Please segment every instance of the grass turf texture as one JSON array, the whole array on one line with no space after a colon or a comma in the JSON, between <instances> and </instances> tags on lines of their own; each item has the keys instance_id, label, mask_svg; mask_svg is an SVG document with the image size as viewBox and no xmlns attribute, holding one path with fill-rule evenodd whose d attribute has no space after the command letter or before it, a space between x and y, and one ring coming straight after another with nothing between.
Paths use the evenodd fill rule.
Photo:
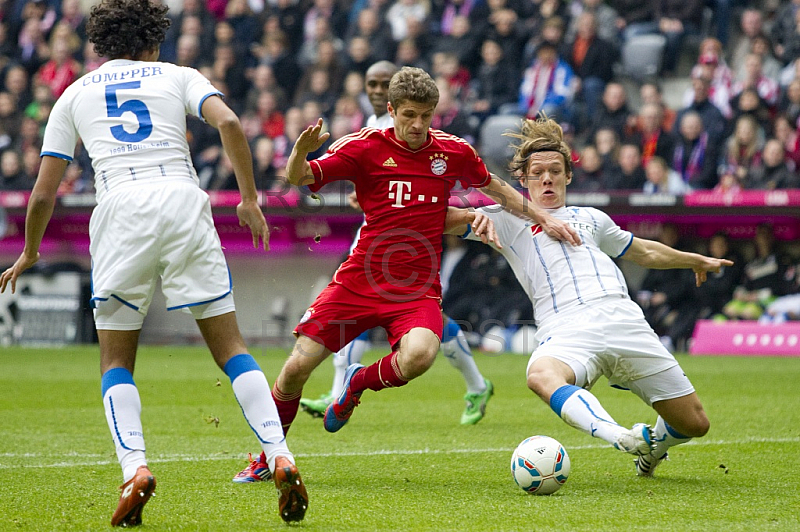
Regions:
<instances>
[{"instance_id":1,"label":"grass turf texture","mask_svg":"<svg viewBox=\"0 0 800 532\"><path fill-rule=\"evenodd\" d=\"M704 439L670 450L671 460L659 466L656 479L636 478L632 458L567 426L525 388L523 374L528 357L476 355L479 367L496 385L485 419L471 428L458 425L465 385L458 374L441 357L427 374L402 389L366 392L349 425L337 434L326 434L320 421L300 412L288 437L310 494L310 508L301 527L306 530L726 530L800 530L800 444L797 383L800 379L800 358L679 358L705 405L713 427ZM102 408L96 347L45 350L6 348L0 354L0 530L105 530L117 502L121 476ZM286 526L277 515L276 492L271 483L236 485L230 478L245 465L246 452L259 449L233 397L229 382L203 348L142 348L135 376L143 404L143 420L150 466L158 480L157 494L144 509L144 530L284 530ZM568 483L554 496L529 496L515 486L508 468L512 449L523 439L534 434L550 435L565 444L573 465ZM631 393L610 389L602 379L593 391L622 425L656 421L653 412ZM286 354L278 349L253 352L272 383ZM329 388L332 368L326 361L306 386L306 396L315 397ZM372 351L364 358L370 362L382 353Z\"/></svg>"}]
</instances>

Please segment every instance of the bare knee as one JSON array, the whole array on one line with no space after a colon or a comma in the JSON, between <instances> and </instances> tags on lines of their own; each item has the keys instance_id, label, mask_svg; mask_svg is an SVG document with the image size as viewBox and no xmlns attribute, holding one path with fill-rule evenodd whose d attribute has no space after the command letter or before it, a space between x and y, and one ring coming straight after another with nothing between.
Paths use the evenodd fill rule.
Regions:
<instances>
[{"instance_id":1,"label":"bare knee","mask_svg":"<svg viewBox=\"0 0 800 532\"><path fill-rule=\"evenodd\" d=\"M426 329L414 329L401 340L400 348L398 354L398 361L402 375L409 380L415 378L426 372L434 364L439 347L439 342L437 336Z\"/></svg>"},{"instance_id":2,"label":"bare knee","mask_svg":"<svg viewBox=\"0 0 800 532\"><path fill-rule=\"evenodd\" d=\"M704 411L701 410L700 412L696 412L688 422L688 426L684 428L686 436L697 437L702 437L707 434L710 428L710 423Z\"/></svg>"},{"instance_id":3,"label":"bare knee","mask_svg":"<svg viewBox=\"0 0 800 532\"><path fill-rule=\"evenodd\" d=\"M291 393L301 390L313 371L331 352L322 345L304 337L300 337L294 347L291 355L286 361L276 381L279 388L286 393Z\"/></svg>"}]
</instances>

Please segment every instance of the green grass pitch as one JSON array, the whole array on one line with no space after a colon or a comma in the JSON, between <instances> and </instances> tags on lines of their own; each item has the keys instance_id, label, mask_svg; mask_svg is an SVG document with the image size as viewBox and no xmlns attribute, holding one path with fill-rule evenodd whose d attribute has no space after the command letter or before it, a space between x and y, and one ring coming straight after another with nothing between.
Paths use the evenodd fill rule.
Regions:
<instances>
[{"instance_id":1,"label":"green grass pitch","mask_svg":"<svg viewBox=\"0 0 800 532\"><path fill-rule=\"evenodd\" d=\"M464 382L441 356L430 372L403 388L365 394L350 423L339 434L326 434L320 421L300 412L288 437L310 494L310 508L300 529L318 531L340 530L521 531L525 530L800 531L800 359L678 356L698 391L712 422L707 437L674 449L652 479L636 478L631 457L567 426L524 386L525 356L475 354L480 369L495 383L496 391L483 421L472 427L459 426ZM3 349L0 353L0 530L105 530L117 502L121 476L105 421L100 395L99 358L96 346L65 349ZM143 418L149 463L158 481L157 494L145 508L143 530L286 530L276 508L276 491L270 483L236 485L230 479L259 448L232 395L230 383L203 348L149 347L140 350L135 376L143 404ZM529 496L516 487L509 472L510 452L523 438L536 434L550 435L565 444L573 465L568 483L554 496ZM654 413L632 394L612 389L603 378L593 390L621 425L655 421ZM287 352L278 349L252 351L272 383ZM332 369L326 361L308 383L305 395L315 397L329 387ZM370 352L365 359L370 362L382 353Z\"/></svg>"}]
</instances>

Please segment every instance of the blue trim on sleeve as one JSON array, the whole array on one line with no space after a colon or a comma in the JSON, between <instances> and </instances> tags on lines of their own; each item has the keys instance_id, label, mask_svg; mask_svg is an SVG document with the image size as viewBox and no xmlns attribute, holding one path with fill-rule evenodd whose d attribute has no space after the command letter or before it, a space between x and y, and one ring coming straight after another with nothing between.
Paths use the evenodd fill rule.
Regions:
<instances>
[{"instance_id":1,"label":"blue trim on sleeve","mask_svg":"<svg viewBox=\"0 0 800 532\"><path fill-rule=\"evenodd\" d=\"M461 329L457 323L453 319L448 316L447 321L444 326L442 334L442 344L456 338Z\"/></svg>"},{"instance_id":2,"label":"blue trim on sleeve","mask_svg":"<svg viewBox=\"0 0 800 532\"><path fill-rule=\"evenodd\" d=\"M370 341L369 330L365 330L365 331L361 333L358 337L355 338L355 340L368 341L366 342Z\"/></svg>"},{"instance_id":3,"label":"blue trim on sleeve","mask_svg":"<svg viewBox=\"0 0 800 532\"><path fill-rule=\"evenodd\" d=\"M237 355L228 360L223 369L223 370L229 378L232 383L241 375L248 372L255 371L261 372L261 369L251 355L246 353Z\"/></svg>"},{"instance_id":4,"label":"blue trim on sleeve","mask_svg":"<svg viewBox=\"0 0 800 532\"><path fill-rule=\"evenodd\" d=\"M616 258L619 258L623 256L628 250L632 243L634 236L631 232L631 237L629 242L623 250Z\"/></svg>"},{"instance_id":5,"label":"blue trim on sleeve","mask_svg":"<svg viewBox=\"0 0 800 532\"><path fill-rule=\"evenodd\" d=\"M573 394L581 389L580 387L573 385L564 385L558 389L550 396L550 408L561 418L561 411L565 403Z\"/></svg>"},{"instance_id":6,"label":"blue trim on sleeve","mask_svg":"<svg viewBox=\"0 0 800 532\"><path fill-rule=\"evenodd\" d=\"M129 384L135 386L135 384L131 372L125 368L117 367L118 368L113 368L104 373L101 378L101 384L102 396L105 397L106 393L111 387L122 384Z\"/></svg>"},{"instance_id":7,"label":"blue trim on sleeve","mask_svg":"<svg viewBox=\"0 0 800 532\"><path fill-rule=\"evenodd\" d=\"M461 235L461 239L466 238L470 235L471 231L471 224L467 224L467 228L463 235Z\"/></svg>"},{"instance_id":8,"label":"blue trim on sleeve","mask_svg":"<svg viewBox=\"0 0 800 532\"><path fill-rule=\"evenodd\" d=\"M40 153L40 157L49 156L65 160L69 162L73 162L73 158L74 157L63 154L55 152L45 151L44 151Z\"/></svg>"},{"instance_id":9,"label":"blue trim on sleeve","mask_svg":"<svg viewBox=\"0 0 800 532\"><path fill-rule=\"evenodd\" d=\"M205 122L207 122L203 116L202 111L202 105L208 98L212 96L217 95L224 99L224 94L219 91L215 91L204 96L200 101L198 105L198 117Z\"/></svg>"}]
</instances>

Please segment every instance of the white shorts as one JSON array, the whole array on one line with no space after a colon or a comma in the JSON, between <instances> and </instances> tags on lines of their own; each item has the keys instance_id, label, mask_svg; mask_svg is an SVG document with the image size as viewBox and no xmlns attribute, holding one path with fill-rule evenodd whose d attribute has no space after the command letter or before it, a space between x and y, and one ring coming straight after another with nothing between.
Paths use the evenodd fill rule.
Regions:
<instances>
[{"instance_id":1,"label":"white shorts","mask_svg":"<svg viewBox=\"0 0 800 532\"><path fill-rule=\"evenodd\" d=\"M232 290L230 274L213 221L208 195L189 180L161 180L157 183L133 182L115 189L95 208L90 221L90 248L92 259L92 305L98 309L113 299L144 316L147 312L159 276L168 310L201 306L225 298Z\"/></svg>"},{"instance_id":2,"label":"white shorts","mask_svg":"<svg viewBox=\"0 0 800 532\"><path fill-rule=\"evenodd\" d=\"M111 298L96 307L93 311L96 329L101 330L134 331L142 328L145 315L118 300ZM183 307L179 310L191 314L195 320L210 318L235 311L235 307L232 293L229 293L221 299L211 302L193 306Z\"/></svg>"},{"instance_id":3,"label":"white shorts","mask_svg":"<svg viewBox=\"0 0 800 532\"><path fill-rule=\"evenodd\" d=\"M587 307L563 317L559 316L550 323L542 324L536 335L539 345L530 357L528 368L537 358L550 357L568 364L575 374L577 386L590 389L603 374L612 386L632 390L649 404L665 398L681 397L694 391L675 358L661 343L657 336L646 322L639 306L629 299L616 299ZM666 384L659 379L646 380L655 375L667 376ZM674 372L663 373L675 367L682 379L676 379Z\"/></svg>"}]
</instances>

